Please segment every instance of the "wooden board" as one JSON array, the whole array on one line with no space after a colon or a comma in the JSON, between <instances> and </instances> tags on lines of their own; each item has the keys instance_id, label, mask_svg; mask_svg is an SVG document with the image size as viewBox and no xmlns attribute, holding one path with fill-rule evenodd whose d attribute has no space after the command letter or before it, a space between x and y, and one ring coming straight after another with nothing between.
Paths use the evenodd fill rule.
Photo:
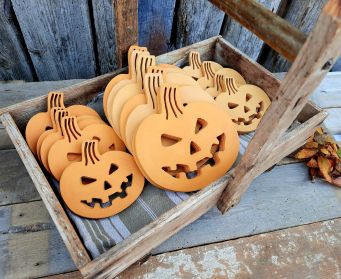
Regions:
<instances>
[{"instance_id":1,"label":"wooden board","mask_svg":"<svg viewBox=\"0 0 341 279\"><path fill-rule=\"evenodd\" d=\"M32 202L0 207L0 220L1 224L0 237L0 278L14 278L12 279L44 276L69 271L75 270L75 267L58 232L52 223L43 203L39 202Z\"/></svg>"},{"instance_id":2,"label":"wooden board","mask_svg":"<svg viewBox=\"0 0 341 279\"><path fill-rule=\"evenodd\" d=\"M31 179L28 175L26 170L15 149L10 150L0 150L0 157L2 162L4 162L0 164L0 206L15 203L25 202L35 200L39 200L41 199Z\"/></svg>"},{"instance_id":3,"label":"wooden board","mask_svg":"<svg viewBox=\"0 0 341 279\"><path fill-rule=\"evenodd\" d=\"M207 0L180 0L178 8L176 12L176 30L172 31L175 36L175 47L180 48L202 40L206 39L219 34L222 23L224 17L224 13Z\"/></svg>"},{"instance_id":4,"label":"wooden board","mask_svg":"<svg viewBox=\"0 0 341 279\"><path fill-rule=\"evenodd\" d=\"M309 223L341 217L341 190L326 184L320 181L313 184L309 180L306 167L301 164L292 164L275 168L256 179L239 204L224 216L215 208L168 240L154 251L156 254L185 248L237 238ZM36 217L27 219L26 226L39 228L43 224L58 233L51 221L46 221L47 211L42 207L38 213L36 209L41 201L28 203L25 212L36 212ZM4 217L0 221L0 227L8 228L4 220L10 219L8 211L9 206L12 212L20 212L17 204L13 205L0 207L0 215ZM39 240L32 237L32 241L25 245L30 245L25 251L30 251L30 247L39 246ZM60 247L54 246L49 246L50 253L55 254ZM69 254L64 249L65 257ZM59 270L63 272L68 270ZM35 253L33 248L32 253Z\"/></svg>"},{"instance_id":5,"label":"wooden board","mask_svg":"<svg viewBox=\"0 0 341 279\"><path fill-rule=\"evenodd\" d=\"M15 21L15 16L13 10L12 5L10 0L0 0L0 35L0 50L1 48L0 57L0 80L4 80L21 79L28 81L32 81L35 79L35 75L34 70L20 32L20 29Z\"/></svg>"},{"instance_id":6,"label":"wooden board","mask_svg":"<svg viewBox=\"0 0 341 279\"><path fill-rule=\"evenodd\" d=\"M80 78L89 78L95 75L96 66L91 31L89 12L87 1L79 0L72 1L34 0L21 1L19 0L12 0L13 7L26 43L32 61L39 80L54 80Z\"/></svg>"},{"instance_id":7,"label":"wooden board","mask_svg":"<svg viewBox=\"0 0 341 279\"><path fill-rule=\"evenodd\" d=\"M341 266L341 219L327 221L258 235L210 245L197 247L151 257L145 262L141 264L136 264L121 274L118 278L170 278L174 279L179 278L297 278L339 278Z\"/></svg>"},{"instance_id":8,"label":"wooden board","mask_svg":"<svg viewBox=\"0 0 341 279\"><path fill-rule=\"evenodd\" d=\"M223 24L221 30L221 35L234 46L245 53L247 55L254 60L258 61L257 60L264 45L263 41L254 34L245 28L234 20L226 16ZM282 7L286 5L287 0L256 0L260 3L273 12L277 14L285 9Z\"/></svg>"},{"instance_id":9,"label":"wooden board","mask_svg":"<svg viewBox=\"0 0 341 279\"><path fill-rule=\"evenodd\" d=\"M139 45L148 47L149 52L153 55L158 55L162 54L166 52L170 49L174 10L175 6L175 0L143 0L139 1L138 12L139 41Z\"/></svg>"},{"instance_id":10,"label":"wooden board","mask_svg":"<svg viewBox=\"0 0 341 279\"><path fill-rule=\"evenodd\" d=\"M115 34L115 19L114 14L113 5L111 1L103 0L92 0L91 2L92 8L93 22L95 29L96 46L97 52L97 57L99 68L99 73L104 74L110 72L118 68L117 61L116 39Z\"/></svg>"},{"instance_id":11,"label":"wooden board","mask_svg":"<svg viewBox=\"0 0 341 279\"><path fill-rule=\"evenodd\" d=\"M310 1L291 1L284 16L284 18L290 23L301 30L303 32L307 34L312 30L323 7L327 0L312 0ZM272 72L276 72L287 71L291 64L286 60L275 52L270 50L265 59L263 65Z\"/></svg>"}]
</instances>

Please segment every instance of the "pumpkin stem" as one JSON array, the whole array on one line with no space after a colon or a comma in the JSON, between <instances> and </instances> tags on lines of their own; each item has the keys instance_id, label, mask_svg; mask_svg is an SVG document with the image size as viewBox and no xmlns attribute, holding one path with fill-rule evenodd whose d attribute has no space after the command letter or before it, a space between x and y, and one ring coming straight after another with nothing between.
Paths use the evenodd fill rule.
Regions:
<instances>
[{"instance_id":1,"label":"pumpkin stem","mask_svg":"<svg viewBox=\"0 0 341 279\"><path fill-rule=\"evenodd\" d=\"M159 115L160 114L164 114L167 120L168 119L172 117L179 117L182 113L183 115L183 105L180 98L179 93L178 86L162 85L160 88L159 92L157 95L157 103L158 107L157 107Z\"/></svg>"},{"instance_id":2,"label":"pumpkin stem","mask_svg":"<svg viewBox=\"0 0 341 279\"><path fill-rule=\"evenodd\" d=\"M222 90L223 92L227 92L230 95L236 94L238 91L238 86L234 78L225 76L223 80L222 86Z\"/></svg>"},{"instance_id":3,"label":"pumpkin stem","mask_svg":"<svg viewBox=\"0 0 341 279\"><path fill-rule=\"evenodd\" d=\"M77 140L81 137L81 132L78 126L76 119L76 117L72 116L64 116L62 119L62 123L61 127L62 129L62 133L66 139L70 142Z\"/></svg>"},{"instance_id":4,"label":"pumpkin stem","mask_svg":"<svg viewBox=\"0 0 341 279\"><path fill-rule=\"evenodd\" d=\"M198 69L202 68L201 67L201 64L200 53L196 51L191 51L189 54L189 64L192 68L193 70Z\"/></svg>"},{"instance_id":5,"label":"pumpkin stem","mask_svg":"<svg viewBox=\"0 0 341 279\"><path fill-rule=\"evenodd\" d=\"M148 104L152 105L153 109L156 109L157 97L157 92L159 91L160 87L163 83L163 77L161 73L148 73L145 75L144 84L144 90Z\"/></svg>"},{"instance_id":6,"label":"pumpkin stem","mask_svg":"<svg viewBox=\"0 0 341 279\"><path fill-rule=\"evenodd\" d=\"M151 66L155 66L156 63L155 56L150 55L147 53L141 52L137 55L136 66L136 80L139 87L139 88L143 89L144 85L144 77L146 73L148 68Z\"/></svg>"},{"instance_id":7,"label":"pumpkin stem","mask_svg":"<svg viewBox=\"0 0 341 279\"><path fill-rule=\"evenodd\" d=\"M135 64L133 65L131 65L131 60L133 51L142 52L148 52L147 48L145 47L141 47L137 45L132 45L129 47L128 54L128 66L129 64L128 72L130 75L131 76L132 71L135 66Z\"/></svg>"},{"instance_id":8,"label":"pumpkin stem","mask_svg":"<svg viewBox=\"0 0 341 279\"><path fill-rule=\"evenodd\" d=\"M62 117L67 116L68 116L68 112L64 108L55 107L51 109L50 118L51 116L52 126L55 132L61 131L61 121Z\"/></svg>"},{"instance_id":9,"label":"pumpkin stem","mask_svg":"<svg viewBox=\"0 0 341 279\"><path fill-rule=\"evenodd\" d=\"M47 108L48 106L47 111L50 112L52 108L57 107L64 107L64 103L63 99L64 95L62 92L50 92L48 93Z\"/></svg>"},{"instance_id":10,"label":"pumpkin stem","mask_svg":"<svg viewBox=\"0 0 341 279\"><path fill-rule=\"evenodd\" d=\"M84 141L82 144L82 161L85 166L86 166L89 164L95 164L95 163L100 161L100 154L98 150L98 141L96 140L87 140L89 141Z\"/></svg>"},{"instance_id":11,"label":"pumpkin stem","mask_svg":"<svg viewBox=\"0 0 341 279\"><path fill-rule=\"evenodd\" d=\"M210 61L204 61L202 64L202 70L205 78L209 80L209 79L213 79L215 75L215 74L212 68L212 62Z\"/></svg>"}]
</instances>

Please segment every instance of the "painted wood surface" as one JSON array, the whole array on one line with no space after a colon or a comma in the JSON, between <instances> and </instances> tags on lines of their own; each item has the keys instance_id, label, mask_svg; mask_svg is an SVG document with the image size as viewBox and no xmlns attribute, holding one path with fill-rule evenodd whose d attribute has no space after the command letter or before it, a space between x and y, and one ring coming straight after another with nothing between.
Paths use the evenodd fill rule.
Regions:
<instances>
[{"instance_id":1,"label":"painted wood surface","mask_svg":"<svg viewBox=\"0 0 341 279\"><path fill-rule=\"evenodd\" d=\"M185 278L270 278L339 278L341 266L341 219L327 221L258 235L219 243L182 250L151 257L144 263L135 265L121 274L118 278L134 278L138 279L147 278L151 279L162 278L168 279Z\"/></svg>"},{"instance_id":2,"label":"painted wood surface","mask_svg":"<svg viewBox=\"0 0 341 279\"><path fill-rule=\"evenodd\" d=\"M176 32L174 32L175 40L175 47L180 48L211 37L219 34L220 30L225 14L207 0L180 0L179 3L178 9L176 12Z\"/></svg>"},{"instance_id":3,"label":"painted wood surface","mask_svg":"<svg viewBox=\"0 0 341 279\"><path fill-rule=\"evenodd\" d=\"M85 5L84 0L67 1L39 0L30 0L24 1L16 0L12 0L13 7L21 29L29 53L39 80L52 80L82 78L89 78L94 76L96 67L91 30L88 5Z\"/></svg>"},{"instance_id":4,"label":"painted wood surface","mask_svg":"<svg viewBox=\"0 0 341 279\"><path fill-rule=\"evenodd\" d=\"M263 41L257 37L257 36L234 20L226 16L226 17L221 29L221 35L234 46L245 53L252 59L257 60L259 56L264 45ZM258 0L258 2L273 12L278 14L284 10L283 6L286 6L287 1L281 0Z\"/></svg>"},{"instance_id":5,"label":"painted wood surface","mask_svg":"<svg viewBox=\"0 0 341 279\"><path fill-rule=\"evenodd\" d=\"M27 51L21 34L17 24L15 20L15 16L13 10L12 5L10 0L0 0L0 49L0 80L24 79L28 81L34 80L35 74Z\"/></svg>"},{"instance_id":6,"label":"painted wood surface","mask_svg":"<svg viewBox=\"0 0 341 279\"><path fill-rule=\"evenodd\" d=\"M175 5L176 0L140 0L138 8L138 17L139 39L139 44L148 47L149 52L154 55L159 55L164 53L168 51L171 47L171 39L173 20L174 11Z\"/></svg>"},{"instance_id":7,"label":"painted wood surface","mask_svg":"<svg viewBox=\"0 0 341 279\"><path fill-rule=\"evenodd\" d=\"M285 13L284 18L290 23L301 30L303 32L307 34L312 30L319 16L321 11L327 0L320 0L302 1L296 0L292 1ZM264 62L264 66L272 72L287 71L291 64L286 60L275 52L271 50L268 54Z\"/></svg>"}]
</instances>

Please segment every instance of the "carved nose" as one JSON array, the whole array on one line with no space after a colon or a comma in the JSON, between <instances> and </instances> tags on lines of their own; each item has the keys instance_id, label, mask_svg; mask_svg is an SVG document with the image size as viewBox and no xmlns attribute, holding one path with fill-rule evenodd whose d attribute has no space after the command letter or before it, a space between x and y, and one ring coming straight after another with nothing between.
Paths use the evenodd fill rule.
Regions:
<instances>
[{"instance_id":1,"label":"carved nose","mask_svg":"<svg viewBox=\"0 0 341 279\"><path fill-rule=\"evenodd\" d=\"M107 190L112 188L112 187L106 180L104 183L104 190Z\"/></svg>"}]
</instances>

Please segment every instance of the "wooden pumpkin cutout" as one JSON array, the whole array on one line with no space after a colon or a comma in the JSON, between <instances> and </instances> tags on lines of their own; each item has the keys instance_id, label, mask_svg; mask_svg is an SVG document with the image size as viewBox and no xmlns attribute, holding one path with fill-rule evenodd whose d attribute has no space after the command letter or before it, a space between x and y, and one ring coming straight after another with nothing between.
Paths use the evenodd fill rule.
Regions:
<instances>
[{"instance_id":1,"label":"wooden pumpkin cutout","mask_svg":"<svg viewBox=\"0 0 341 279\"><path fill-rule=\"evenodd\" d=\"M143 93L144 79L145 74L147 71L148 67L155 65L156 62L155 57L144 53L140 53L137 57L136 63L137 73L136 83L132 83L125 86L120 89L114 97L111 109L111 120L112 126L117 134L120 136L120 129L119 125L120 121L120 115L123 107L126 102L131 98L139 94Z\"/></svg>"},{"instance_id":2,"label":"wooden pumpkin cutout","mask_svg":"<svg viewBox=\"0 0 341 279\"><path fill-rule=\"evenodd\" d=\"M56 121L59 121L55 119L58 117L60 111L64 116L65 114L66 116L67 112L65 108L55 107L50 110L50 117L52 125L52 129L45 131L40 135L38 140L37 143L36 150L38 159L41 160L40 156L40 152L41 146L46 137L51 134L57 131L57 126Z\"/></svg>"},{"instance_id":3,"label":"wooden pumpkin cutout","mask_svg":"<svg viewBox=\"0 0 341 279\"><path fill-rule=\"evenodd\" d=\"M57 109L53 108L54 112L51 116L51 117L53 121L53 132L48 134L44 139L41 144L38 154L40 154L40 160L46 170L50 172L50 169L48 163L48 153L53 144L57 141L63 139L63 136L61 128L61 122L63 118L69 115L67 111L64 109Z\"/></svg>"},{"instance_id":4,"label":"wooden pumpkin cutout","mask_svg":"<svg viewBox=\"0 0 341 279\"><path fill-rule=\"evenodd\" d=\"M38 113L31 118L27 124L26 128L25 133L26 140L33 154L37 155L37 143L41 134L45 131L52 128L52 123L50 114L53 107L65 107L63 99L64 95L62 92L51 92L48 94L48 98L47 102L48 106L47 112ZM89 107L82 105L73 105L66 108L70 115L77 116L84 114L88 115L92 115L96 117L100 118L97 112Z\"/></svg>"},{"instance_id":5,"label":"wooden pumpkin cutout","mask_svg":"<svg viewBox=\"0 0 341 279\"><path fill-rule=\"evenodd\" d=\"M60 182L60 189L63 200L72 212L80 216L87 218L105 218L116 214L122 211L131 205L140 195L144 186L144 178L140 172L132 156L127 153L120 151L110 151L103 154L99 153L99 146L98 141L85 141L82 145L82 161L74 163L67 167L63 173Z\"/></svg>"},{"instance_id":6,"label":"wooden pumpkin cutout","mask_svg":"<svg viewBox=\"0 0 341 279\"><path fill-rule=\"evenodd\" d=\"M33 154L37 155L36 149L37 143L40 136L43 132L47 130L52 129L52 124L50 116L51 109L55 107L64 107L63 100L63 94L59 92L49 92L47 100L47 112L41 112L35 115L28 121L25 132L25 137L28 145Z\"/></svg>"},{"instance_id":7,"label":"wooden pumpkin cutout","mask_svg":"<svg viewBox=\"0 0 341 279\"><path fill-rule=\"evenodd\" d=\"M108 95L106 106L106 112L107 119L111 126L113 126L112 121L112 104L115 97L118 91L125 86L132 83L136 83L137 77L137 71L140 69L137 69L136 64L138 54L142 52L138 50L131 51L131 55L128 61L128 67L130 75L130 79L124 79L116 83L112 88Z\"/></svg>"},{"instance_id":8,"label":"wooden pumpkin cutout","mask_svg":"<svg viewBox=\"0 0 341 279\"><path fill-rule=\"evenodd\" d=\"M141 170L148 179L155 185L167 190L189 192L201 189L225 174L235 161L239 150L239 138L235 126L226 112L214 104L205 102L191 103L184 107L182 103L176 86L161 86L157 97L158 113L151 115L144 119L138 128L134 140L135 158Z\"/></svg>"},{"instance_id":9,"label":"wooden pumpkin cutout","mask_svg":"<svg viewBox=\"0 0 341 279\"><path fill-rule=\"evenodd\" d=\"M236 87L246 84L246 82L244 78L236 71L232 69L228 68L223 68L221 69L215 73L214 86L207 89L205 90L215 99L218 95L224 91L224 82L225 78L233 78L235 81Z\"/></svg>"},{"instance_id":10,"label":"wooden pumpkin cutout","mask_svg":"<svg viewBox=\"0 0 341 279\"><path fill-rule=\"evenodd\" d=\"M128 71L128 73L126 74L120 74L114 77L107 85L104 92L103 97L103 109L106 116L108 119L107 108L107 102L111 91L115 85L119 82L123 80L127 80L131 79L131 70L132 70L129 66ZM138 50L140 52L147 52L148 54L148 51L146 47L142 47L135 45L131 45L128 51L128 63L129 63L131 56L131 55L134 50Z\"/></svg>"},{"instance_id":11,"label":"wooden pumpkin cutout","mask_svg":"<svg viewBox=\"0 0 341 279\"><path fill-rule=\"evenodd\" d=\"M149 67L147 71L149 73L163 73L161 74L168 73L176 73L185 74L185 72L180 68L174 65L166 64L157 64L159 65L154 65Z\"/></svg>"},{"instance_id":12,"label":"wooden pumpkin cutout","mask_svg":"<svg viewBox=\"0 0 341 279\"><path fill-rule=\"evenodd\" d=\"M191 51L189 54L189 66L184 67L183 70L185 72L189 75L196 79L197 79L203 76L203 73L201 68L201 64L200 53L196 51Z\"/></svg>"},{"instance_id":13,"label":"wooden pumpkin cutout","mask_svg":"<svg viewBox=\"0 0 341 279\"><path fill-rule=\"evenodd\" d=\"M215 73L224 67L221 66L221 65L215 62L211 61L204 61L201 66L203 74L203 77L199 78L197 81L202 88L203 89L205 90L210 87L214 87L214 81Z\"/></svg>"},{"instance_id":14,"label":"wooden pumpkin cutout","mask_svg":"<svg viewBox=\"0 0 341 279\"><path fill-rule=\"evenodd\" d=\"M81 145L83 141L88 140L97 139L99 142L99 151L102 153L112 150L125 150L125 147L123 143L115 133L111 127L105 124L96 124L88 126L82 130L80 130L75 117L64 117L61 124L62 132L64 138L55 142L48 153L48 164L52 174L58 180L59 180L64 169L70 164L75 161L80 161L81 157Z\"/></svg>"},{"instance_id":15,"label":"wooden pumpkin cutout","mask_svg":"<svg viewBox=\"0 0 341 279\"><path fill-rule=\"evenodd\" d=\"M219 94L216 99L217 104L222 108L229 114L236 126L237 131L240 133L247 133L255 130L268 107L270 106L271 102L269 98L265 92L260 88L254 85L245 85L239 86L237 92L231 94L227 92ZM233 86L231 87L236 88L237 86L234 79L232 79Z\"/></svg>"}]
</instances>

